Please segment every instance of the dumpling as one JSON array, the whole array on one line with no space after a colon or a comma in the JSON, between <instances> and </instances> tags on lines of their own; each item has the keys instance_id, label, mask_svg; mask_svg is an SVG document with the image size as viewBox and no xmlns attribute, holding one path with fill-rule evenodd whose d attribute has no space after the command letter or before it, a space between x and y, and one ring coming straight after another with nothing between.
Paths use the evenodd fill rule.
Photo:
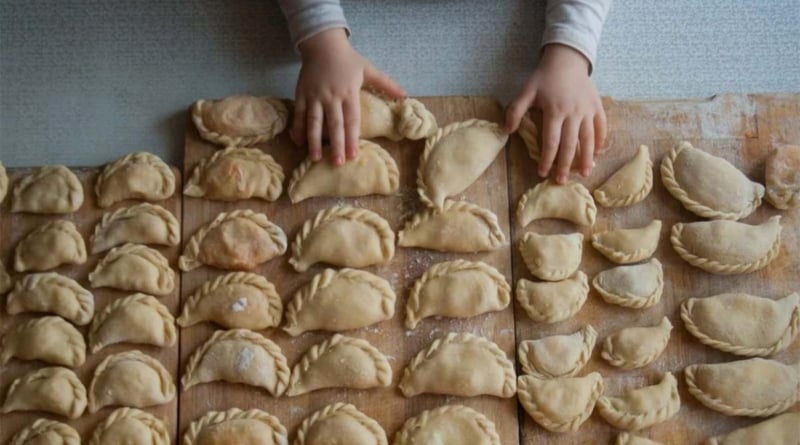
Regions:
<instances>
[{"instance_id":1,"label":"dumpling","mask_svg":"<svg viewBox=\"0 0 800 445\"><path fill-rule=\"evenodd\" d=\"M332 439L337 440L344 444L355 445L388 445L386 433L378 422L359 411L354 405L337 402L316 411L302 422L296 433L295 445L323 445Z\"/></svg>"},{"instance_id":2,"label":"dumpling","mask_svg":"<svg viewBox=\"0 0 800 445\"><path fill-rule=\"evenodd\" d=\"M755 424L751 426L738 429L731 432L725 435L711 438L704 445L742 445L765 444L790 444L797 439L800 434L800 412L789 412Z\"/></svg>"},{"instance_id":3,"label":"dumpling","mask_svg":"<svg viewBox=\"0 0 800 445\"><path fill-rule=\"evenodd\" d=\"M593 199L586 187L579 183L572 181L562 186L550 180L545 180L523 194L519 201L517 209L517 219L520 227L525 227L535 220L550 218L561 219L572 222L581 226L591 226L595 224L597 210Z\"/></svg>"},{"instance_id":4,"label":"dumpling","mask_svg":"<svg viewBox=\"0 0 800 445\"><path fill-rule=\"evenodd\" d=\"M114 301L108 305L96 315L90 327L88 335L90 352L94 353L111 344L122 343L146 344L161 347L170 347L176 344L177 334L173 318L168 308L153 297L145 294L138 293Z\"/></svg>"},{"instance_id":5,"label":"dumpling","mask_svg":"<svg viewBox=\"0 0 800 445\"><path fill-rule=\"evenodd\" d=\"M450 333L437 339L426 349L417 354L409 363L398 386L404 396L409 397L425 393L471 397L481 395L489 395L505 398L512 397L516 391L516 378L513 365L504 352L493 342L485 338L466 333Z\"/></svg>"},{"instance_id":6,"label":"dumpling","mask_svg":"<svg viewBox=\"0 0 800 445\"><path fill-rule=\"evenodd\" d=\"M14 269L18 272L41 271L57 268L62 265L75 264L82 264L86 262L87 256L85 244L82 237L72 222L65 220L55 220L42 225L27 234L16 246L15 253Z\"/></svg>"},{"instance_id":7,"label":"dumpling","mask_svg":"<svg viewBox=\"0 0 800 445\"><path fill-rule=\"evenodd\" d=\"M607 179L604 183L594 190L593 195L596 201L604 207L626 207L642 201L649 195L653 185L653 163L650 157L648 147L640 144L635 155Z\"/></svg>"},{"instance_id":8,"label":"dumpling","mask_svg":"<svg viewBox=\"0 0 800 445\"><path fill-rule=\"evenodd\" d=\"M677 381L672 373L666 372L659 384L626 390L621 397L602 396L597 403L598 412L610 425L623 430L640 430L665 421L673 417L679 411L681 403L678 391Z\"/></svg>"},{"instance_id":9,"label":"dumpling","mask_svg":"<svg viewBox=\"0 0 800 445\"><path fill-rule=\"evenodd\" d=\"M649 439L634 435L630 433L626 432L620 432L618 435L614 445L664 445L660 442L657 442Z\"/></svg>"},{"instance_id":10,"label":"dumpling","mask_svg":"<svg viewBox=\"0 0 800 445\"><path fill-rule=\"evenodd\" d=\"M25 275L21 280L17 281L13 289L6 298L6 311L12 315L27 312L53 313L79 326L89 324L94 314L94 298L92 294L81 286L73 279L57 273L50 272Z\"/></svg>"},{"instance_id":11,"label":"dumpling","mask_svg":"<svg viewBox=\"0 0 800 445\"><path fill-rule=\"evenodd\" d=\"M186 273L204 264L221 269L248 270L285 253L287 245L286 235L280 227L270 221L265 214L247 210L236 210L221 213L211 222L199 228L186 244L184 252L179 261L179 267Z\"/></svg>"},{"instance_id":12,"label":"dumpling","mask_svg":"<svg viewBox=\"0 0 800 445\"><path fill-rule=\"evenodd\" d=\"M57 365L61 365L74 368L84 364L86 353L86 347L83 335L71 324L58 316L47 316L18 323L6 332L0 343L0 365L6 364L11 358L15 357L21 360L38 360Z\"/></svg>"},{"instance_id":13,"label":"dumpling","mask_svg":"<svg viewBox=\"0 0 800 445\"><path fill-rule=\"evenodd\" d=\"M753 272L766 266L776 258L780 250L781 234L780 216L774 216L760 225L750 225L728 220L704 221L689 223L678 223L673 226L670 239L674 249L686 262L707 272L726 275Z\"/></svg>"},{"instance_id":14,"label":"dumpling","mask_svg":"<svg viewBox=\"0 0 800 445\"><path fill-rule=\"evenodd\" d=\"M628 369L640 368L652 363L659 357L666 347L670 337L670 333L673 326L665 315L658 325L650 327L634 327L624 328L608 336L604 341L601 357L613 366Z\"/></svg>"},{"instance_id":15,"label":"dumpling","mask_svg":"<svg viewBox=\"0 0 800 445\"><path fill-rule=\"evenodd\" d=\"M465 201L446 200L442 209L428 209L414 216L398 234L398 246L405 247L417 247L445 252L464 253L470 253L494 250L506 244L506 237L498 223L497 216L489 210Z\"/></svg>"},{"instance_id":16,"label":"dumpling","mask_svg":"<svg viewBox=\"0 0 800 445\"><path fill-rule=\"evenodd\" d=\"M2 203L7 193L9 181L6 170L1 161L0 164L0 203Z\"/></svg>"},{"instance_id":17,"label":"dumpling","mask_svg":"<svg viewBox=\"0 0 800 445\"><path fill-rule=\"evenodd\" d=\"M283 309L282 300L274 285L262 276L247 272L231 272L204 283L184 304L182 313L177 322L182 328L206 321L210 321L228 329L237 328L261 330L280 325Z\"/></svg>"},{"instance_id":18,"label":"dumpling","mask_svg":"<svg viewBox=\"0 0 800 445\"><path fill-rule=\"evenodd\" d=\"M232 408L224 412L210 411L202 417L192 422L183 436L182 445L223 445L227 444L248 445L288 445L287 431L277 418L264 411L257 409L243 411L237 408Z\"/></svg>"},{"instance_id":19,"label":"dumpling","mask_svg":"<svg viewBox=\"0 0 800 445\"><path fill-rule=\"evenodd\" d=\"M174 246L178 245L181 237L179 223L173 214L161 206L146 203L142 203L131 207L122 208L104 215L102 219L96 226L93 234L90 239L92 254L105 251L117 246L128 243Z\"/></svg>"},{"instance_id":20,"label":"dumpling","mask_svg":"<svg viewBox=\"0 0 800 445\"><path fill-rule=\"evenodd\" d=\"M637 309L651 307L660 301L663 289L663 271L662 264L654 258L647 262L639 264L618 266L601 272L593 278L593 286L607 303Z\"/></svg>"},{"instance_id":21,"label":"dumpling","mask_svg":"<svg viewBox=\"0 0 800 445\"><path fill-rule=\"evenodd\" d=\"M482 414L464 405L446 405L441 407L425 411L413 418L409 418L395 435L393 445L409 445L441 443L446 444L495 445L500 445L501 442L494 423Z\"/></svg>"},{"instance_id":22,"label":"dumpling","mask_svg":"<svg viewBox=\"0 0 800 445\"><path fill-rule=\"evenodd\" d=\"M281 396L289 383L290 373L286 359L278 345L258 333L244 329L234 329L226 331L217 331L203 344L195 350L190 358L181 381L182 387L184 391L195 385L216 381L224 381L234 383L240 383L265 389L275 397Z\"/></svg>"},{"instance_id":23,"label":"dumpling","mask_svg":"<svg viewBox=\"0 0 800 445\"><path fill-rule=\"evenodd\" d=\"M765 175L766 179L766 198L776 208L784 210L800 208L800 166L800 146L790 145L779 148L767 158ZM0 203L3 195L0 191Z\"/></svg>"},{"instance_id":24,"label":"dumpling","mask_svg":"<svg viewBox=\"0 0 800 445\"><path fill-rule=\"evenodd\" d=\"M81 445L79 433L72 427L64 423L43 418L39 418L15 434L10 441L8 445Z\"/></svg>"},{"instance_id":25,"label":"dumpling","mask_svg":"<svg viewBox=\"0 0 800 445\"><path fill-rule=\"evenodd\" d=\"M223 201L235 201L253 198L257 198L269 201L276 201L281 194L283 189L284 173L282 167L275 161L273 157L258 148L246 148L230 146L222 150L216 152L209 157L200 161L194 169L190 178L184 188L184 195L192 197Z\"/></svg>"},{"instance_id":26,"label":"dumpling","mask_svg":"<svg viewBox=\"0 0 800 445\"><path fill-rule=\"evenodd\" d=\"M387 358L366 340L334 334L331 338L310 348L293 368L286 395L295 396L326 388L341 388L364 389L389 386L392 379L392 370Z\"/></svg>"},{"instance_id":27,"label":"dumpling","mask_svg":"<svg viewBox=\"0 0 800 445\"><path fill-rule=\"evenodd\" d=\"M9 387L4 403L0 412L7 413L14 411L42 411L73 419L80 417L83 413L87 405L87 395L85 387L73 371L63 367L47 367L32 371L14 380Z\"/></svg>"},{"instance_id":28,"label":"dumpling","mask_svg":"<svg viewBox=\"0 0 800 445\"><path fill-rule=\"evenodd\" d=\"M312 219L307 220L297 235L292 246L292 256L288 262L299 272L303 272L316 263L326 263L337 266L359 268L388 262L394 255L395 235L387 221L375 213L367 209L351 207L333 207L321 211Z\"/></svg>"},{"instance_id":29,"label":"dumpling","mask_svg":"<svg viewBox=\"0 0 800 445\"><path fill-rule=\"evenodd\" d=\"M125 352L109 355L96 367L89 388L89 396L88 405L89 413L93 413L107 406L117 405L138 408L142 408L169 403L175 397L176 389L171 375L158 360L137 350L133 350Z\"/></svg>"},{"instance_id":30,"label":"dumpling","mask_svg":"<svg viewBox=\"0 0 800 445\"><path fill-rule=\"evenodd\" d=\"M539 279L547 281L560 281L568 278L574 274L580 265L582 255L583 235L579 233L544 235L533 232L526 232L519 245L521 255L529 271Z\"/></svg>"},{"instance_id":31,"label":"dumpling","mask_svg":"<svg viewBox=\"0 0 800 445\"><path fill-rule=\"evenodd\" d=\"M655 252L658 246L662 224L661 220L654 220L645 227L613 230L592 234L592 243L593 247L610 260L618 264L632 264L650 258Z\"/></svg>"},{"instance_id":32,"label":"dumpling","mask_svg":"<svg viewBox=\"0 0 800 445\"><path fill-rule=\"evenodd\" d=\"M5 266L0 259L0 295L4 294L10 289L12 285L11 278L6 270Z\"/></svg>"},{"instance_id":33,"label":"dumpling","mask_svg":"<svg viewBox=\"0 0 800 445\"><path fill-rule=\"evenodd\" d=\"M394 317L396 296L390 284L384 279L368 272L346 268L340 270L326 269L312 278L311 282L297 291L286 309L286 323L283 329L293 337L312 330L343 331L365 327Z\"/></svg>"},{"instance_id":34,"label":"dumpling","mask_svg":"<svg viewBox=\"0 0 800 445\"><path fill-rule=\"evenodd\" d=\"M292 203L296 203L312 197L358 197L376 194L381 195L389 195L397 192L399 185L399 172L395 161L385 148L366 140L359 140L359 146L358 157L340 166L334 166L328 162L315 162L310 159L303 161L294 171L288 186L288 194Z\"/></svg>"},{"instance_id":35,"label":"dumpling","mask_svg":"<svg viewBox=\"0 0 800 445\"><path fill-rule=\"evenodd\" d=\"M429 207L442 208L446 198L459 194L475 182L491 164L506 144L508 136L498 124L478 119L473 119L454 123L440 129L426 140L425 148L420 160L417 182L418 190L421 200Z\"/></svg>"},{"instance_id":36,"label":"dumpling","mask_svg":"<svg viewBox=\"0 0 800 445\"><path fill-rule=\"evenodd\" d=\"M360 132L362 138L369 139L379 137L385 137L394 141L405 139L417 140L432 136L438 128L435 117L422 103L415 99L405 98L398 100L390 100L365 90L360 90L361 117Z\"/></svg>"},{"instance_id":37,"label":"dumpling","mask_svg":"<svg viewBox=\"0 0 800 445\"><path fill-rule=\"evenodd\" d=\"M555 335L534 340L523 340L518 347L518 359L524 373L542 379L568 377L573 377L584 367L591 357L597 336L597 333L592 326L588 325L573 333L565 335Z\"/></svg>"},{"instance_id":38,"label":"dumpling","mask_svg":"<svg viewBox=\"0 0 800 445\"><path fill-rule=\"evenodd\" d=\"M414 329L423 318L434 316L441 316L459 318L467 318L506 308L510 302L510 287L504 276L493 267L485 263L462 260L454 260L433 265L415 283L410 292L406 308L406 319L405 324L407 329Z\"/></svg>"},{"instance_id":39,"label":"dumpling","mask_svg":"<svg viewBox=\"0 0 800 445\"><path fill-rule=\"evenodd\" d=\"M765 192L764 186L752 181L728 161L695 148L688 142L684 141L671 149L663 159L661 165L661 177L666 189L688 210L701 217L719 219L738 220L749 215L760 206Z\"/></svg>"},{"instance_id":40,"label":"dumpling","mask_svg":"<svg viewBox=\"0 0 800 445\"><path fill-rule=\"evenodd\" d=\"M12 194L11 212L20 212L54 214L63 214L75 212L82 206L84 199L83 188L81 182L73 172L63 165L46 166L35 169L29 174L18 180L13 187Z\"/></svg>"},{"instance_id":41,"label":"dumpling","mask_svg":"<svg viewBox=\"0 0 800 445\"><path fill-rule=\"evenodd\" d=\"M283 101L272 97L240 95L235 95L216 100L206 100L200 99L193 104L191 112L192 119L201 137L213 143L225 146L251 146L271 140L285 129L289 118L289 111Z\"/></svg>"},{"instance_id":42,"label":"dumpling","mask_svg":"<svg viewBox=\"0 0 800 445\"><path fill-rule=\"evenodd\" d=\"M681 304L681 315L686 329L702 343L723 351L744 356L768 356L786 349L792 342L796 336L800 327L800 294L794 293L777 300L753 296L741 293L728 293L705 298L689 298Z\"/></svg>"},{"instance_id":43,"label":"dumpling","mask_svg":"<svg viewBox=\"0 0 800 445\"><path fill-rule=\"evenodd\" d=\"M88 445L138 444L147 445L171 445L171 435L163 421L149 413L135 408L122 407L115 410L99 424L94 429Z\"/></svg>"},{"instance_id":44,"label":"dumpling","mask_svg":"<svg viewBox=\"0 0 800 445\"><path fill-rule=\"evenodd\" d=\"M175 287L175 273L169 266L167 259L158 251L142 245L126 244L111 250L98 264L88 277L92 288L106 287L155 295L166 295L172 293Z\"/></svg>"},{"instance_id":45,"label":"dumpling","mask_svg":"<svg viewBox=\"0 0 800 445\"><path fill-rule=\"evenodd\" d=\"M99 175L95 184L95 191L97 198L97 204L101 207L106 208L118 202L131 199L148 201L152 202L166 200L174 194L176 181L175 176L171 168L158 157L150 153L144 152L135 152L126 155L106 165Z\"/></svg>"},{"instance_id":46,"label":"dumpling","mask_svg":"<svg viewBox=\"0 0 800 445\"><path fill-rule=\"evenodd\" d=\"M576 432L588 418L593 410L598 398L602 395L604 387L603 380L600 374L595 371L582 377L566 377L547 379L543 379L530 375L526 375L518 377L518 389L517 393L520 403L533 420L547 430L554 432Z\"/></svg>"},{"instance_id":47,"label":"dumpling","mask_svg":"<svg viewBox=\"0 0 800 445\"><path fill-rule=\"evenodd\" d=\"M568 319L575 315L583 306L586 302L589 290L588 277L581 271L577 271L574 275L564 280L556 282L535 282L524 279L518 280L515 292L516 300L532 320L543 323L554 323Z\"/></svg>"}]
</instances>

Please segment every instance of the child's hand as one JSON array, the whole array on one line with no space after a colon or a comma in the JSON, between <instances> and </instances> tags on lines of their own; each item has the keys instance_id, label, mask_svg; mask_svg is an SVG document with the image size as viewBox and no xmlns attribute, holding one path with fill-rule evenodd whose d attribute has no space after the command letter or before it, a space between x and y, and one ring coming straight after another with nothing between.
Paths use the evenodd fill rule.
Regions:
<instances>
[{"instance_id":1,"label":"child's hand","mask_svg":"<svg viewBox=\"0 0 800 445\"><path fill-rule=\"evenodd\" d=\"M322 146L323 126L325 124L332 152L333 165L342 165L346 159L353 159L358 152L360 125L360 105L359 92L364 84L382 92L392 98L402 97L406 93L392 79L378 70L367 60L351 47L344 29L339 28L324 31L301 43L299 48L302 55L302 66L296 87L294 116L291 136L296 145L308 144L310 158L316 161L322 159Z\"/></svg>"},{"instance_id":2,"label":"child's hand","mask_svg":"<svg viewBox=\"0 0 800 445\"><path fill-rule=\"evenodd\" d=\"M542 141L543 147L539 164L539 175L547 177L555 161L555 177L557 182L562 184L567 182L577 147L580 146L579 172L585 177L591 173L594 156L602 150L606 134L606 117L601 100L588 73L589 63L583 55L570 47L558 44L545 45L539 66L523 87L522 91L506 112L506 131L510 133L516 131L523 116L531 106L541 108L543 116Z\"/></svg>"}]
</instances>

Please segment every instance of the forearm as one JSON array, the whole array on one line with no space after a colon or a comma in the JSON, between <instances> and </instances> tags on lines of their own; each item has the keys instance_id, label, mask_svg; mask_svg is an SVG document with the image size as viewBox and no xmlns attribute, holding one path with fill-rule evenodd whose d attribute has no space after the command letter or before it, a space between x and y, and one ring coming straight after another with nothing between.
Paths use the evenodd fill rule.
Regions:
<instances>
[{"instance_id":1,"label":"forearm","mask_svg":"<svg viewBox=\"0 0 800 445\"><path fill-rule=\"evenodd\" d=\"M554 43L566 45L580 52L588 61L591 69L595 61L600 38L604 22L611 5L611 0L548 0L546 9L545 22L545 29L542 46Z\"/></svg>"},{"instance_id":2,"label":"forearm","mask_svg":"<svg viewBox=\"0 0 800 445\"><path fill-rule=\"evenodd\" d=\"M305 40L321 32L336 28L344 28L349 36L349 29L342 9L338 0L277 0L286 18L292 41L295 49Z\"/></svg>"}]
</instances>

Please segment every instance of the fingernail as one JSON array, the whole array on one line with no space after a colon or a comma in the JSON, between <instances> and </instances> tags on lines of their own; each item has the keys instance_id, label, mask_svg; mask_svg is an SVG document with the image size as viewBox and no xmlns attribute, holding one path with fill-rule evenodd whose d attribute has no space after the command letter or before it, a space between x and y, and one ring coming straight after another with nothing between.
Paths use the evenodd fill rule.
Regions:
<instances>
[{"instance_id":1,"label":"fingernail","mask_svg":"<svg viewBox=\"0 0 800 445\"><path fill-rule=\"evenodd\" d=\"M340 166L343 164L343 160L341 156L338 155L334 157L334 165L339 166Z\"/></svg>"},{"instance_id":2,"label":"fingernail","mask_svg":"<svg viewBox=\"0 0 800 445\"><path fill-rule=\"evenodd\" d=\"M566 183L567 180L567 176L563 174L559 174L557 178L557 182L560 184L562 184Z\"/></svg>"},{"instance_id":3,"label":"fingernail","mask_svg":"<svg viewBox=\"0 0 800 445\"><path fill-rule=\"evenodd\" d=\"M587 177L590 175L591 171L589 168L585 168L581 170L581 172L582 176Z\"/></svg>"},{"instance_id":4,"label":"fingernail","mask_svg":"<svg viewBox=\"0 0 800 445\"><path fill-rule=\"evenodd\" d=\"M543 178L546 177L548 172L546 170L540 169L538 172L539 176Z\"/></svg>"}]
</instances>

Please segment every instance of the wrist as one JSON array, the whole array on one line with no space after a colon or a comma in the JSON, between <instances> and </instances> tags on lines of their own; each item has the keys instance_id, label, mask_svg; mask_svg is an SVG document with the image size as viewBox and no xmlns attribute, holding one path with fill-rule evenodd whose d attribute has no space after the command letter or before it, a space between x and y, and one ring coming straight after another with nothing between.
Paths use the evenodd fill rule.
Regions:
<instances>
[{"instance_id":1,"label":"wrist","mask_svg":"<svg viewBox=\"0 0 800 445\"><path fill-rule=\"evenodd\" d=\"M542 51L542 55L540 61L540 65L544 67L554 66L561 70L570 69L579 70L588 74L590 69L590 62L581 52L569 46L556 43L552 43L545 46Z\"/></svg>"},{"instance_id":2,"label":"wrist","mask_svg":"<svg viewBox=\"0 0 800 445\"><path fill-rule=\"evenodd\" d=\"M322 52L336 51L341 48L350 46L345 28L334 28L319 32L301 42L298 47L301 54L305 57L311 54Z\"/></svg>"}]
</instances>

